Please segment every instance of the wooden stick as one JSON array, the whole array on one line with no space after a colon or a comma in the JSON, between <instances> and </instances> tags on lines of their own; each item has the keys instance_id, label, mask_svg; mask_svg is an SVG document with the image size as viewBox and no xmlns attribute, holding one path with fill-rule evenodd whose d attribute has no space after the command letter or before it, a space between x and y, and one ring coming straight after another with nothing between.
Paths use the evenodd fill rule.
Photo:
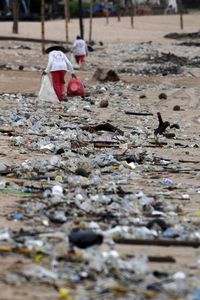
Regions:
<instances>
[{"instance_id":1,"label":"wooden stick","mask_svg":"<svg viewBox=\"0 0 200 300\"><path fill-rule=\"evenodd\" d=\"M83 10L82 4L82 0L80 0L78 1L79 5L79 19L80 33L81 38L84 39L84 32L83 17L83 12L82 8Z\"/></svg>"},{"instance_id":2,"label":"wooden stick","mask_svg":"<svg viewBox=\"0 0 200 300\"><path fill-rule=\"evenodd\" d=\"M131 28L134 28L134 5L132 0L131 1Z\"/></svg>"},{"instance_id":3,"label":"wooden stick","mask_svg":"<svg viewBox=\"0 0 200 300\"><path fill-rule=\"evenodd\" d=\"M180 27L182 31L184 26L183 23L183 5L182 0L178 0L178 4L180 15Z\"/></svg>"},{"instance_id":4,"label":"wooden stick","mask_svg":"<svg viewBox=\"0 0 200 300\"><path fill-rule=\"evenodd\" d=\"M135 112L129 111L125 111L125 114L139 116L153 116L153 113L141 112Z\"/></svg>"},{"instance_id":5,"label":"wooden stick","mask_svg":"<svg viewBox=\"0 0 200 300\"><path fill-rule=\"evenodd\" d=\"M151 263L176 263L176 261L174 257L170 256L150 256L152 255L148 256L148 261ZM128 258L133 258L136 256L130 255L124 255Z\"/></svg>"},{"instance_id":6,"label":"wooden stick","mask_svg":"<svg viewBox=\"0 0 200 300\"><path fill-rule=\"evenodd\" d=\"M182 159L178 161L181 163L196 163L194 164L200 163L200 162L198 159L197 161L193 160L182 160Z\"/></svg>"},{"instance_id":7,"label":"wooden stick","mask_svg":"<svg viewBox=\"0 0 200 300\"><path fill-rule=\"evenodd\" d=\"M108 2L109 1L105 0L105 7L106 21L107 26L109 23L109 13L108 6Z\"/></svg>"},{"instance_id":8,"label":"wooden stick","mask_svg":"<svg viewBox=\"0 0 200 300\"><path fill-rule=\"evenodd\" d=\"M93 17L93 13L92 8L93 10L93 0L90 0L90 15L89 30L89 43L91 43L92 39L92 25Z\"/></svg>"},{"instance_id":9,"label":"wooden stick","mask_svg":"<svg viewBox=\"0 0 200 300\"><path fill-rule=\"evenodd\" d=\"M0 40L8 40L21 41L30 42L41 43L41 39L33 38L22 37L8 36L0 36ZM59 44L62 42L59 40L60 41L56 40L44 40L45 43L50 43Z\"/></svg>"},{"instance_id":10,"label":"wooden stick","mask_svg":"<svg viewBox=\"0 0 200 300\"><path fill-rule=\"evenodd\" d=\"M12 4L13 8L13 32L14 34L18 34L18 30L19 14L19 3L18 1L20 0L13 0L13 6Z\"/></svg>"},{"instance_id":11,"label":"wooden stick","mask_svg":"<svg viewBox=\"0 0 200 300\"><path fill-rule=\"evenodd\" d=\"M64 0L64 8L65 22L65 26L66 36L66 40L67 44L69 40L68 31L68 21L69 23L68 16L69 16L68 11L68 0Z\"/></svg>"},{"instance_id":12,"label":"wooden stick","mask_svg":"<svg viewBox=\"0 0 200 300\"><path fill-rule=\"evenodd\" d=\"M45 51L45 0L41 0L41 46L42 52L44 55Z\"/></svg>"},{"instance_id":13,"label":"wooden stick","mask_svg":"<svg viewBox=\"0 0 200 300\"><path fill-rule=\"evenodd\" d=\"M195 241L187 240L182 240L164 239L157 239L159 240L154 239L150 240L142 239L126 239L120 238L122 239L116 239L114 240L116 244L133 245L137 245L154 246L158 246L167 247L171 246L178 247L191 247L198 248L200 245L200 241L193 240Z\"/></svg>"},{"instance_id":14,"label":"wooden stick","mask_svg":"<svg viewBox=\"0 0 200 300\"><path fill-rule=\"evenodd\" d=\"M154 131L154 134L156 135L160 134L161 136L169 125L170 127L170 123L167 121L163 122L163 120L160 112L157 112L157 115L159 123L158 129L157 127Z\"/></svg>"},{"instance_id":15,"label":"wooden stick","mask_svg":"<svg viewBox=\"0 0 200 300\"><path fill-rule=\"evenodd\" d=\"M160 256L162 257L158 256L148 256L148 258L149 262L156 263L176 263L175 257L174 259L172 256Z\"/></svg>"}]
</instances>

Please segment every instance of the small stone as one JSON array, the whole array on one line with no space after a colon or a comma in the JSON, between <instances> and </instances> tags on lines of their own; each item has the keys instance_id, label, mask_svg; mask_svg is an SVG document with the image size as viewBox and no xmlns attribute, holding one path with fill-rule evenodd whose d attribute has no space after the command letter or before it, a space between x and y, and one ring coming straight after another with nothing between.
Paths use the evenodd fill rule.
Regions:
<instances>
[{"instance_id":1,"label":"small stone","mask_svg":"<svg viewBox=\"0 0 200 300\"><path fill-rule=\"evenodd\" d=\"M99 106L102 108L104 108L108 107L109 103L108 104L108 100L103 100L101 101Z\"/></svg>"},{"instance_id":2,"label":"small stone","mask_svg":"<svg viewBox=\"0 0 200 300\"><path fill-rule=\"evenodd\" d=\"M158 95L159 99L165 99L166 100L167 99L167 95L165 93L161 93L160 95L159 93L159 97Z\"/></svg>"},{"instance_id":3,"label":"small stone","mask_svg":"<svg viewBox=\"0 0 200 300\"><path fill-rule=\"evenodd\" d=\"M87 177L89 176L89 172L88 172L83 168L79 168L81 167L77 168L75 171L75 174L80 176Z\"/></svg>"},{"instance_id":4,"label":"small stone","mask_svg":"<svg viewBox=\"0 0 200 300\"><path fill-rule=\"evenodd\" d=\"M180 106L179 105L175 105L173 108L174 111L180 111Z\"/></svg>"}]
</instances>

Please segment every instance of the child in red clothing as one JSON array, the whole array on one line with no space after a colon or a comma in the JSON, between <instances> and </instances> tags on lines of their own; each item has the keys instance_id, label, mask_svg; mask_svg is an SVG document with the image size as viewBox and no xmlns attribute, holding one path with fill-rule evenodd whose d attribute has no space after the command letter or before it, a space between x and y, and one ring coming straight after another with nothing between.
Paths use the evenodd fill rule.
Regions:
<instances>
[{"instance_id":1,"label":"child in red clothing","mask_svg":"<svg viewBox=\"0 0 200 300\"><path fill-rule=\"evenodd\" d=\"M61 101L63 100L64 89L65 85L65 78L66 72L68 72L73 76L71 77L76 77L74 73L74 71L73 67L71 63L63 52L62 48L57 47L58 50L54 50L50 52L49 51L48 64L43 74L44 75L48 73L51 73L53 87L58 98L60 102Z\"/></svg>"},{"instance_id":2,"label":"child in red clothing","mask_svg":"<svg viewBox=\"0 0 200 300\"><path fill-rule=\"evenodd\" d=\"M88 50L86 42L79 36L77 36L75 42L74 42L72 50L74 54L76 61L80 66L84 64L85 62L86 57L88 54Z\"/></svg>"},{"instance_id":3,"label":"child in red clothing","mask_svg":"<svg viewBox=\"0 0 200 300\"><path fill-rule=\"evenodd\" d=\"M75 55L76 62L80 65L84 63L85 61L85 55Z\"/></svg>"}]
</instances>

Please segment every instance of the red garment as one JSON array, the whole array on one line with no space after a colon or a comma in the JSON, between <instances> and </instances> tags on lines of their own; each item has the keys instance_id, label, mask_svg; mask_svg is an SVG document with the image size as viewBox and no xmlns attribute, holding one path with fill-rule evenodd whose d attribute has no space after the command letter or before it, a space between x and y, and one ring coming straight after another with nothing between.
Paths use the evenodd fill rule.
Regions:
<instances>
[{"instance_id":1,"label":"red garment","mask_svg":"<svg viewBox=\"0 0 200 300\"><path fill-rule=\"evenodd\" d=\"M63 96L64 92L65 82L64 78L65 78L66 71L62 70L60 71L53 71L51 72L52 80L53 87L57 96L60 102L61 101L63 100Z\"/></svg>"},{"instance_id":2,"label":"red garment","mask_svg":"<svg viewBox=\"0 0 200 300\"><path fill-rule=\"evenodd\" d=\"M80 63L81 63L85 62L85 55L75 55L76 62L79 64Z\"/></svg>"}]
</instances>

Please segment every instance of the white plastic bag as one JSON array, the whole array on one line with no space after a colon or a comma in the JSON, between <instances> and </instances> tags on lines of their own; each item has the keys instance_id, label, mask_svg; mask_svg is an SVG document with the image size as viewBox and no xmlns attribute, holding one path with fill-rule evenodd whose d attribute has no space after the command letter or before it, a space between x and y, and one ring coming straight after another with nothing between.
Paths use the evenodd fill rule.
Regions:
<instances>
[{"instance_id":1,"label":"white plastic bag","mask_svg":"<svg viewBox=\"0 0 200 300\"><path fill-rule=\"evenodd\" d=\"M57 103L59 102L58 98L56 94L49 78L48 75L44 75L42 78L40 90L38 94L37 101L39 102L41 101L46 102Z\"/></svg>"}]
</instances>

